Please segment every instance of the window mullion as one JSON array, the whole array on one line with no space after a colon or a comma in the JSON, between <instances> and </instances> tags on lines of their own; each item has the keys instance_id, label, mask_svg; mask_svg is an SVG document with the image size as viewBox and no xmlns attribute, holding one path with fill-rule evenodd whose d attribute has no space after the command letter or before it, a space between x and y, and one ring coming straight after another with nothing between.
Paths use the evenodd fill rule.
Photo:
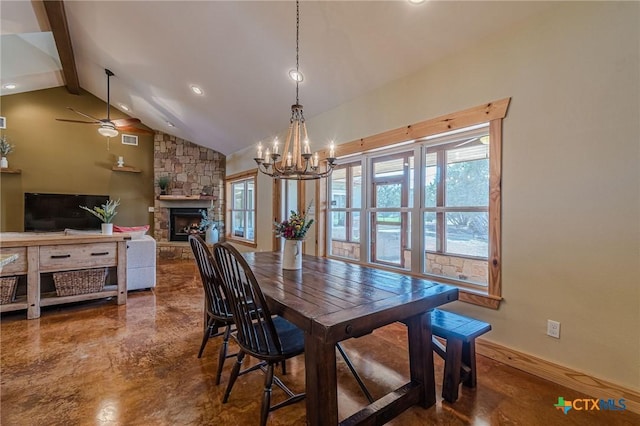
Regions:
<instances>
[{"instance_id":1,"label":"window mullion","mask_svg":"<svg viewBox=\"0 0 640 426\"><path fill-rule=\"evenodd\" d=\"M425 205L425 190L426 150L419 146L414 147L414 203L410 211L412 228L411 231L412 246L411 255L411 273L420 273L425 270L426 255L424 237L424 228L423 215L421 207Z\"/></svg>"},{"instance_id":2,"label":"window mullion","mask_svg":"<svg viewBox=\"0 0 640 426\"><path fill-rule=\"evenodd\" d=\"M437 185L436 206L436 252L440 253L444 253L446 249L445 226L445 214L443 210L445 203L445 196L444 183L446 179L446 155L444 150L437 150L437 157L436 180Z\"/></svg>"}]
</instances>

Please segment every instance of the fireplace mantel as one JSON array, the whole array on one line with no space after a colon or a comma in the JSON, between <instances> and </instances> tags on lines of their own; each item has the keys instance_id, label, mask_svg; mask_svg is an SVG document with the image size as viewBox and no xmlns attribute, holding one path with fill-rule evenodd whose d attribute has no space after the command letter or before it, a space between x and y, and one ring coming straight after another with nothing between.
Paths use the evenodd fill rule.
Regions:
<instances>
[{"instance_id":1,"label":"fireplace mantel","mask_svg":"<svg viewBox=\"0 0 640 426\"><path fill-rule=\"evenodd\" d=\"M161 195L156 198L162 201L188 201L195 200L193 201L203 200L207 200L216 201L218 197L207 195Z\"/></svg>"}]
</instances>

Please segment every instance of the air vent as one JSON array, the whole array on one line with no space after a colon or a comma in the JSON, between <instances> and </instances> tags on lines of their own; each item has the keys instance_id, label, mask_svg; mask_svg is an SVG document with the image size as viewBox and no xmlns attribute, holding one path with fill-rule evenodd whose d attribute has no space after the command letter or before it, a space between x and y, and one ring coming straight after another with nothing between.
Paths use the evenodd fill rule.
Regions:
<instances>
[{"instance_id":1,"label":"air vent","mask_svg":"<svg viewBox=\"0 0 640 426\"><path fill-rule=\"evenodd\" d=\"M122 134L122 144L128 145L132 145L137 146L138 144L138 136L125 134Z\"/></svg>"},{"instance_id":2,"label":"air vent","mask_svg":"<svg viewBox=\"0 0 640 426\"><path fill-rule=\"evenodd\" d=\"M0 129L6 129L6 118L4 117L0 117Z\"/></svg>"}]
</instances>

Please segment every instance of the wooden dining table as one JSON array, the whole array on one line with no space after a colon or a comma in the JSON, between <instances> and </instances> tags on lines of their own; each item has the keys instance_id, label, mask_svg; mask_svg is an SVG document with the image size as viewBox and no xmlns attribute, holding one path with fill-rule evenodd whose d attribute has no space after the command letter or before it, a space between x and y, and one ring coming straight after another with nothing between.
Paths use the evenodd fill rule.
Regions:
<instances>
[{"instance_id":1,"label":"wooden dining table","mask_svg":"<svg viewBox=\"0 0 640 426\"><path fill-rule=\"evenodd\" d=\"M308 425L330 425L383 424L412 406L431 407L436 400L430 317L430 309L458 299L458 288L402 274L332 259L304 255L301 270L283 270L280 252L255 252L244 255L257 278L274 314L279 314L301 328L305 334L305 351L306 409ZM340 422L338 416L336 358L335 345L340 341L365 335L376 329L398 321L407 325L410 378L407 383Z\"/></svg>"}]
</instances>

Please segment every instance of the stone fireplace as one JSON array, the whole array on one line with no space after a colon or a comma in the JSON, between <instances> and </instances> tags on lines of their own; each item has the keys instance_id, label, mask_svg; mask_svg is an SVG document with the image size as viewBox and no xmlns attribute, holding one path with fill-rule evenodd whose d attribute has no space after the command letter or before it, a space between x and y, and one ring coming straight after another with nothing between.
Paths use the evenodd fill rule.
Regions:
<instances>
[{"instance_id":1,"label":"stone fireplace","mask_svg":"<svg viewBox=\"0 0 640 426\"><path fill-rule=\"evenodd\" d=\"M169 241L188 241L189 234L198 234L204 238L204 232L201 232L199 226L203 210L206 216L207 212L206 209L196 208L169 208Z\"/></svg>"},{"instance_id":2,"label":"stone fireplace","mask_svg":"<svg viewBox=\"0 0 640 426\"><path fill-rule=\"evenodd\" d=\"M159 259L193 258L185 228L190 228L200 222L202 210L210 212L214 219L221 236L224 236L224 196L225 156L218 152L192 143L168 134L157 132L154 138L154 180L161 176L169 176L171 182L166 195L160 195L160 189L156 186L154 209L154 233L157 243ZM177 218L172 219L171 212L178 213Z\"/></svg>"}]
</instances>

